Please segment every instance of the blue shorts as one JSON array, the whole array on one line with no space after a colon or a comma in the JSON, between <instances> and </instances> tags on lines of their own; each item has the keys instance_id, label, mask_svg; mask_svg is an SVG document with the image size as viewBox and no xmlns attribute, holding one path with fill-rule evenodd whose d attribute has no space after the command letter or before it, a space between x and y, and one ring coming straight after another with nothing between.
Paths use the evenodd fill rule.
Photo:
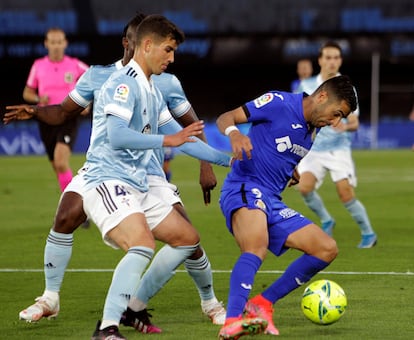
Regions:
<instances>
[{"instance_id":1,"label":"blue shorts","mask_svg":"<svg viewBox=\"0 0 414 340\"><path fill-rule=\"evenodd\" d=\"M226 220L227 229L232 233L231 221L233 212L243 207L250 209L260 209L266 214L267 218L269 240L268 249L277 256L281 255L288 249L285 245L288 236L294 232L313 222L296 211L286 206L277 196L267 193L265 188L253 182L235 182L225 181L221 192L220 201L220 206Z\"/></svg>"}]
</instances>

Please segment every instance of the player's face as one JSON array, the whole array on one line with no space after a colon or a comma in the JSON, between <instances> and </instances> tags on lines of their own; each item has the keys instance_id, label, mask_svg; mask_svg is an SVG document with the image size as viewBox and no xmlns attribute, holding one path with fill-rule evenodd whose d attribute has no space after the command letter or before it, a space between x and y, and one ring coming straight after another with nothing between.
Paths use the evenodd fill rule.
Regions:
<instances>
[{"instance_id":1,"label":"player's face","mask_svg":"<svg viewBox=\"0 0 414 340\"><path fill-rule=\"evenodd\" d=\"M342 118L346 118L350 112L350 108L345 100L340 101L326 100L315 107L314 111L312 115L312 119L311 123L313 126L318 128L330 125L335 126L339 123Z\"/></svg>"},{"instance_id":2,"label":"player's face","mask_svg":"<svg viewBox=\"0 0 414 340\"><path fill-rule=\"evenodd\" d=\"M321 71L321 73L325 79L330 78L334 76L338 73L340 68L342 64L342 59L341 55L340 50L334 47L327 47L323 49L322 54L318 59Z\"/></svg>"},{"instance_id":3,"label":"player's face","mask_svg":"<svg viewBox=\"0 0 414 340\"><path fill-rule=\"evenodd\" d=\"M302 79L308 78L308 77L312 76L313 69L312 68L312 64L310 61L306 60L302 60L298 62L297 67L297 73L299 78Z\"/></svg>"},{"instance_id":4,"label":"player's face","mask_svg":"<svg viewBox=\"0 0 414 340\"><path fill-rule=\"evenodd\" d=\"M59 60L63 58L64 53L67 46L67 41L64 33L60 31L51 31L47 33L47 35L46 39L44 43L49 55L50 59L55 60Z\"/></svg>"},{"instance_id":5,"label":"player's face","mask_svg":"<svg viewBox=\"0 0 414 340\"><path fill-rule=\"evenodd\" d=\"M153 41L150 45L148 49L147 57L147 61L151 70L153 74L160 74L166 70L169 64L174 62L174 58L175 52L178 46L175 40L170 38L168 38L158 43Z\"/></svg>"}]
</instances>

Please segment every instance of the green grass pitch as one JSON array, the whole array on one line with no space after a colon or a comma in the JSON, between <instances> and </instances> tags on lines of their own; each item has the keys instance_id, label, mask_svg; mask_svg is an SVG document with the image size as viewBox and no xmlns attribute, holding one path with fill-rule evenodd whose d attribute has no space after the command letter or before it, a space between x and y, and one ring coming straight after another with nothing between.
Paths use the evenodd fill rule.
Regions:
<instances>
[{"instance_id":1,"label":"green grass pitch","mask_svg":"<svg viewBox=\"0 0 414 340\"><path fill-rule=\"evenodd\" d=\"M358 177L357 197L364 203L379 238L376 248L360 250L356 248L360 238L358 228L339 201L329 176L319 191L337 222L334 234L340 249L339 257L323 272L318 274L313 280L327 278L338 282L345 290L348 300L348 308L341 320L331 326L318 326L307 320L300 310L301 289L296 290L275 305L274 319L283 339L414 339L414 153L410 150L353 151ZM65 277L61 293L61 312L56 320L43 320L32 325L18 320L19 311L32 303L35 297L41 295L44 287L43 268L43 250L59 197L58 184L45 156L37 157L0 157L0 198L1 234L0 267L1 312L0 325L2 337L8 339L89 339L101 314L105 295L111 279L112 271L123 254L104 245L94 224L88 229L80 229L76 232L72 259ZM218 204L220 186L228 169L214 166L219 185L212 193L212 203L209 207L204 206L198 180L199 169L197 160L179 154L172 163L173 181L179 188L188 213L201 235L202 241L214 269L214 286L217 297L226 303L230 270L238 255L238 250L232 237L227 231ZM204 339L216 339L220 326L213 325L201 313L199 298L191 278L180 267L175 276L150 303L154 323L164 330L160 335L143 335L121 326L121 332L129 339ZM258 273L252 294L259 292L279 276L290 262L300 254L295 251L290 251L279 258L269 255ZM314 215L305 206L295 188L287 188L283 196L289 206L317 221ZM75 155L72 160L72 169L78 169L85 158L81 155ZM257 339L270 338L261 334Z\"/></svg>"}]
</instances>

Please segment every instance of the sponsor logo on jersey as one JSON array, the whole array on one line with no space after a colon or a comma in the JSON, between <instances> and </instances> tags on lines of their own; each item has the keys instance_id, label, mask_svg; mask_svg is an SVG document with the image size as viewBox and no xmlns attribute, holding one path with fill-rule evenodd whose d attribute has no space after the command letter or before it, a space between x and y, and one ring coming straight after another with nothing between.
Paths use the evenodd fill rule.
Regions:
<instances>
[{"instance_id":1,"label":"sponsor logo on jersey","mask_svg":"<svg viewBox=\"0 0 414 340\"><path fill-rule=\"evenodd\" d=\"M142 133L145 134L150 134L151 132L151 126L148 122L148 124L146 124L142 130Z\"/></svg>"},{"instance_id":2,"label":"sponsor logo on jersey","mask_svg":"<svg viewBox=\"0 0 414 340\"><path fill-rule=\"evenodd\" d=\"M265 94L264 94L258 98L254 100L254 104L256 108L259 108L269 103L273 100L273 94L271 93L267 93Z\"/></svg>"},{"instance_id":3,"label":"sponsor logo on jersey","mask_svg":"<svg viewBox=\"0 0 414 340\"><path fill-rule=\"evenodd\" d=\"M304 127L300 124L291 124L292 129L299 129Z\"/></svg>"},{"instance_id":4,"label":"sponsor logo on jersey","mask_svg":"<svg viewBox=\"0 0 414 340\"><path fill-rule=\"evenodd\" d=\"M308 149L307 149L300 145L296 144L292 144L292 143L289 136L283 136L285 137L275 138L276 148L278 152L282 153L288 150L293 153L301 157L303 157L308 153Z\"/></svg>"},{"instance_id":5,"label":"sponsor logo on jersey","mask_svg":"<svg viewBox=\"0 0 414 340\"><path fill-rule=\"evenodd\" d=\"M126 102L128 97L129 91L129 87L125 84L119 84L115 90L115 93L113 98L114 100L118 100L124 102Z\"/></svg>"},{"instance_id":6,"label":"sponsor logo on jersey","mask_svg":"<svg viewBox=\"0 0 414 340\"><path fill-rule=\"evenodd\" d=\"M285 219L298 215L298 212L290 208L283 208L279 213L280 216Z\"/></svg>"},{"instance_id":7,"label":"sponsor logo on jersey","mask_svg":"<svg viewBox=\"0 0 414 340\"><path fill-rule=\"evenodd\" d=\"M284 101L284 99L283 95L278 93L274 93L274 96L277 97L283 101Z\"/></svg>"}]
</instances>

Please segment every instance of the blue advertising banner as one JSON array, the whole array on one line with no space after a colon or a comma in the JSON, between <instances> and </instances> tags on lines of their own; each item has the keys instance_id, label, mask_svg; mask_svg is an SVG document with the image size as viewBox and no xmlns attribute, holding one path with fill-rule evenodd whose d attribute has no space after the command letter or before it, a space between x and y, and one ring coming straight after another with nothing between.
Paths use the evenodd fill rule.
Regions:
<instances>
[{"instance_id":1,"label":"blue advertising banner","mask_svg":"<svg viewBox=\"0 0 414 340\"><path fill-rule=\"evenodd\" d=\"M41 155L45 154L44 147L40 139L36 122L20 122L0 127L0 155ZM397 122L388 122L380 123L376 134L378 139L376 144L379 149L411 148L414 143L414 122L408 121L399 121ZM214 123L206 123L205 131L208 142L213 147L223 151L231 152L230 144L227 137L220 134ZM374 135L374 131L369 124L361 124L359 130L353 134L353 147L357 149L368 149L372 147L372 140ZM83 122L80 126L73 153L85 153L88 147L91 129L90 122ZM241 125L240 129L244 134L249 130L249 124Z\"/></svg>"}]
</instances>

